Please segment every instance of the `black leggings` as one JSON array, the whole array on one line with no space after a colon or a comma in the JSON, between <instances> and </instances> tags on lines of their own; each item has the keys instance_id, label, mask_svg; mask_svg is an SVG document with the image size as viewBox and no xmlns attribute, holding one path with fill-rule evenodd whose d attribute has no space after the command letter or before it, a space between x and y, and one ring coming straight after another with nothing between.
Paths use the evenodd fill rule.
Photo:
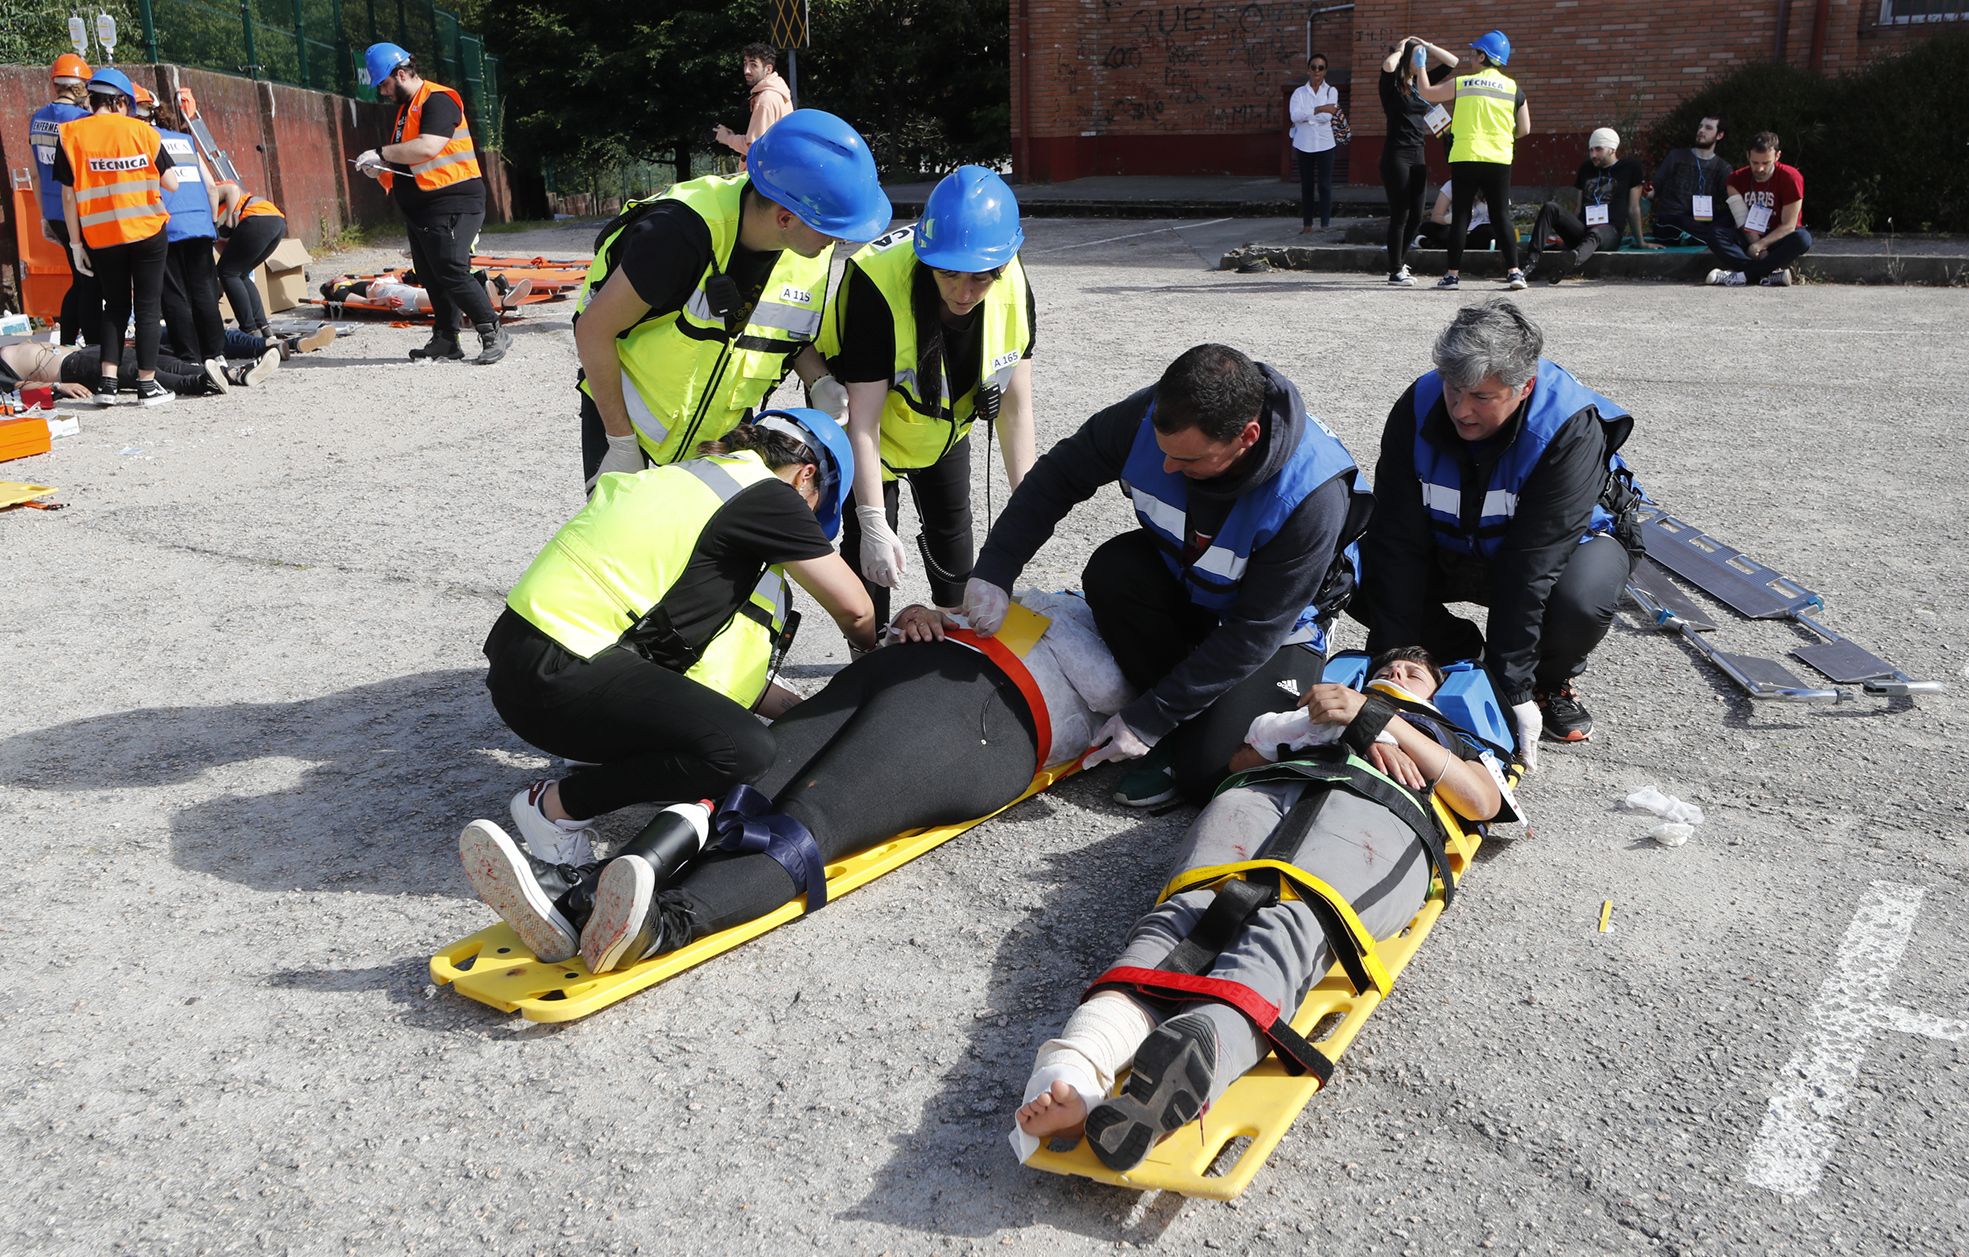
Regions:
<instances>
[{"instance_id":1,"label":"black leggings","mask_svg":"<svg viewBox=\"0 0 1969 1257\"><path fill-rule=\"evenodd\" d=\"M210 391L202 362L185 360L160 349L156 362L156 380L174 394L185 396L200 396ZM92 347L76 350L61 361L59 372L62 382L92 385L100 378L101 349ZM124 376L133 376L137 370L137 357L134 348L125 347L120 364Z\"/></svg>"},{"instance_id":2,"label":"black leggings","mask_svg":"<svg viewBox=\"0 0 1969 1257\"><path fill-rule=\"evenodd\" d=\"M1388 269L1391 274L1400 270L1411 241L1419 234L1425 217L1424 204L1428 178L1427 163L1399 157L1392 151L1385 148L1379 165L1390 215L1387 239Z\"/></svg>"},{"instance_id":3,"label":"black leggings","mask_svg":"<svg viewBox=\"0 0 1969 1257\"><path fill-rule=\"evenodd\" d=\"M955 642L897 644L882 648L842 668L821 692L797 705L774 724L778 756L756 784L785 813L809 828L825 860L839 859L909 830L973 820L1012 802L1029 785L1036 771L1036 735L1027 702L1011 681L981 654ZM697 936L761 917L795 897L795 887L782 866L767 854L708 855L662 896L689 913Z\"/></svg>"},{"instance_id":4,"label":"black leggings","mask_svg":"<svg viewBox=\"0 0 1969 1257\"><path fill-rule=\"evenodd\" d=\"M258 291L251 278L253 271L264 263L286 236L286 220L281 215L259 214L243 218L231 231L217 262L218 276L238 327L265 335L268 326L268 317Z\"/></svg>"},{"instance_id":5,"label":"black leggings","mask_svg":"<svg viewBox=\"0 0 1969 1257\"><path fill-rule=\"evenodd\" d=\"M99 342L105 363L121 363L125 329L134 305L136 358L139 373L156 368L162 332L162 292L167 246L166 234L162 229L144 240L103 248L90 248L88 252L103 293L103 314Z\"/></svg>"},{"instance_id":6,"label":"black leggings","mask_svg":"<svg viewBox=\"0 0 1969 1257\"><path fill-rule=\"evenodd\" d=\"M72 345L86 341L93 341L100 332L103 300L99 278L76 270L73 252L70 248L66 222L62 220L49 220L50 231L62 245L65 259L69 265L71 280L62 300L59 318L61 345Z\"/></svg>"},{"instance_id":7,"label":"black leggings","mask_svg":"<svg viewBox=\"0 0 1969 1257\"><path fill-rule=\"evenodd\" d=\"M483 648L491 664L486 682L496 709L515 734L546 753L591 764L572 771L560 781L560 802L574 820L584 820L639 803L684 801L719 795L735 784L754 782L774 761L774 733L745 708L704 685L619 646L608 647L588 661L568 652L508 607L496 623Z\"/></svg>"},{"instance_id":8,"label":"black leggings","mask_svg":"<svg viewBox=\"0 0 1969 1257\"><path fill-rule=\"evenodd\" d=\"M1447 246L1446 271L1456 272L1460 269L1470 211L1479 193L1483 196L1497 225L1497 240L1507 270L1519 268L1516 233L1511 221L1509 188L1512 166L1508 163L1474 162L1451 162L1450 166L1452 181L1452 208L1450 230Z\"/></svg>"},{"instance_id":9,"label":"black leggings","mask_svg":"<svg viewBox=\"0 0 1969 1257\"><path fill-rule=\"evenodd\" d=\"M218 305L220 290L211 236L169 242L162 300L164 321L170 349L179 358L200 360L225 357L225 324Z\"/></svg>"},{"instance_id":10,"label":"black leggings","mask_svg":"<svg viewBox=\"0 0 1969 1257\"><path fill-rule=\"evenodd\" d=\"M1149 690L1183 661L1218 625L1217 615L1196 606L1162 561L1153 537L1139 529L1111 538L1091 555L1082 576L1084 593L1103 638L1128 682L1139 690ZM1268 661L1219 695L1209 706L1165 737L1178 790L1193 803L1207 800L1226 775L1229 759L1240 747L1255 715L1291 709L1305 688L1320 681L1325 658L1302 644L1282 646Z\"/></svg>"},{"instance_id":11,"label":"black leggings","mask_svg":"<svg viewBox=\"0 0 1969 1257\"><path fill-rule=\"evenodd\" d=\"M923 529L921 543L912 553L912 560L924 563L934 603L947 608L961 605L975 559L971 497L971 455L968 434L932 466L904 473L911 487ZM843 515L842 552L859 572L861 533L858 517L850 510ZM883 483L883 501L886 518L892 529L898 529L901 478ZM889 624L891 590L863 579L863 583L873 602L878 624Z\"/></svg>"}]
</instances>

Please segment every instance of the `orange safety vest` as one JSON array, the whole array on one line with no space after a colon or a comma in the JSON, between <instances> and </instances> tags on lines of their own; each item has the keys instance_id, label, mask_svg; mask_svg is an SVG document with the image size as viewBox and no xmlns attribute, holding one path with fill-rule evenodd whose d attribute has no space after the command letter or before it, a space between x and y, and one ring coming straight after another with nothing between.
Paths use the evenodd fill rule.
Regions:
<instances>
[{"instance_id":1,"label":"orange safety vest","mask_svg":"<svg viewBox=\"0 0 1969 1257\"><path fill-rule=\"evenodd\" d=\"M415 187L428 193L482 175L470 135L462 99L453 89L425 80L410 104L399 109L392 143L399 143L416 138L421 134L421 114L428 97L434 92L441 92L449 96L459 107L460 122L449 142L431 158L410 167L415 176ZM387 170L379 173L379 180L386 191L392 190L395 175Z\"/></svg>"},{"instance_id":2,"label":"orange safety vest","mask_svg":"<svg viewBox=\"0 0 1969 1257\"><path fill-rule=\"evenodd\" d=\"M156 131L144 122L120 114L100 113L64 124L59 135L74 177L73 187L84 244L92 248L114 247L147 239L165 229L168 216L163 204L161 178L154 159L161 142Z\"/></svg>"},{"instance_id":3,"label":"orange safety vest","mask_svg":"<svg viewBox=\"0 0 1969 1257\"><path fill-rule=\"evenodd\" d=\"M265 198L249 194L235 215L237 219L266 215L283 216L278 207L273 203Z\"/></svg>"}]
</instances>

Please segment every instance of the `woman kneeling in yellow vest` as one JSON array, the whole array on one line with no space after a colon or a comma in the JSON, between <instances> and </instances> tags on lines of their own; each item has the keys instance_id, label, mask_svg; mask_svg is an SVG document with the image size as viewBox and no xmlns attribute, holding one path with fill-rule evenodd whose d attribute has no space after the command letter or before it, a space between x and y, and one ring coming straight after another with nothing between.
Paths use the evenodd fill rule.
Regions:
<instances>
[{"instance_id":1,"label":"woman kneeling in yellow vest","mask_svg":"<svg viewBox=\"0 0 1969 1257\"><path fill-rule=\"evenodd\" d=\"M847 388L850 433L856 455L855 514L845 522L843 553L855 559L882 621L888 618L888 593L907 566L898 533L900 478L909 479L923 525L923 555L933 601L944 608L959 607L975 556L971 511L970 429L978 420L1000 429L1008 483L1015 489L1034 462L1030 361L1034 342L1034 305L1018 250L1024 241L1016 199L1002 178L980 166L965 166L943 179L926 200L921 221L872 243L850 258L823 347L835 377Z\"/></svg>"},{"instance_id":2,"label":"woman kneeling in yellow vest","mask_svg":"<svg viewBox=\"0 0 1969 1257\"><path fill-rule=\"evenodd\" d=\"M839 423L817 410L771 411L699 449L700 457L638 473L601 476L586 507L558 532L515 585L485 645L493 704L512 730L535 747L580 765L562 779L536 781L512 799L512 816L533 855L555 864L586 865L594 817L634 804L699 799L756 779L775 758L774 734L754 713L777 716L792 696L770 681L796 623L786 576L812 593L856 646L873 647L875 621L869 600L832 545L852 475L852 457Z\"/></svg>"}]
</instances>

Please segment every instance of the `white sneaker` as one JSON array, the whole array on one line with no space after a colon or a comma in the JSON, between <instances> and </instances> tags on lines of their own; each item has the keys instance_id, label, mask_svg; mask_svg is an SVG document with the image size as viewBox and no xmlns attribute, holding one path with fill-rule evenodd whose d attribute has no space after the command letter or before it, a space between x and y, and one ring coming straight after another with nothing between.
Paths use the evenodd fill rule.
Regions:
<instances>
[{"instance_id":1,"label":"white sneaker","mask_svg":"<svg viewBox=\"0 0 1969 1257\"><path fill-rule=\"evenodd\" d=\"M540 807L550 781L543 779L532 783L513 797L509 809L516 828L527 849L536 857L548 863L581 866L594 862L591 839L593 827L592 821L578 826L564 825L547 817Z\"/></svg>"},{"instance_id":2,"label":"white sneaker","mask_svg":"<svg viewBox=\"0 0 1969 1257\"><path fill-rule=\"evenodd\" d=\"M211 393L223 395L230 391L230 382L226 370L228 363L222 356L203 360L202 366L208 389Z\"/></svg>"},{"instance_id":3,"label":"white sneaker","mask_svg":"<svg viewBox=\"0 0 1969 1257\"><path fill-rule=\"evenodd\" d=\"M1390 285L1412 287L1416 281L1405 264L1400 270L1389 275L1386 282Z\"/></svg>"},{"instance_id":4,"label":"white sneaker","mask_svg":"<svg viewBox=\"0 0 1969 1257\"><path fill-rule=\"evenodd\" d=\"M279 367L281 359L277 348L269 348L255 361L247 365L241 375L241 383L248 387L263 383L266 377Z\"/></svg>"},{"instance_id":5,"label":"white sneaker","mask_svg":"<svg viewBox=\"0 0 1969 1257\"><path fill-rule=\"evenodd\" d=\"M1746 275L1740 271L1732 271L1727 274L1721 282L1723 286L1746 286L1748 282Z\"/></svg>"},{"instance_id":6,"label":"white sneaker","mask_svg":"<svg viewBox=\"0 0 1969 1257\"><path fill-rule=\"evenodd\" d=\"M1787 287L1792 285L1793 278L1789 268L1782 268L1759 280L1760 286L1775 287Z\"/></svg>"},{"instance_id":7,"label":"white sneaker","mask_svg":"<svg viewBox=\"0 0 1969 1257\"><path fill-rule=\"evenodd\" d=\"M1705 283L1712 286L1722 285L1729 272L1719 268L1714 268L1707 275Z\"/></svg>"},{"instance_id":8,"label":"white sneaker","mask_svg":"<svg viewBox=\"0 0 1969 1257\"><path fill-rule=\"evenodd\" d=\"M1523 270L1514 268L1508 272L1506 279L1506 286L1508 290L1517 291L1526 289L1529 284Z\"/></svg>"}]
</instances>

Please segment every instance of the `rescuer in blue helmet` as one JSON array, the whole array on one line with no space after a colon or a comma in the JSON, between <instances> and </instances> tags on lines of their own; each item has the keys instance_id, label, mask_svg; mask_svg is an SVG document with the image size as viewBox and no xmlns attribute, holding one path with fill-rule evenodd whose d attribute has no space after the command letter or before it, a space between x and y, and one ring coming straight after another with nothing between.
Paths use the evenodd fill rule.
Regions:
<instances>
[{"instance_id":1,"label":"rescuer in blue helmet","mask_svg":"<svg viewBox=\"0 0 1969 1257\"><path fill-rule=\"evenodd\" d=\"M922 523L921 554L934 603L947 609L960 606L974 559L969 434L978 422L998 428L1008 483L1015 489L1035 460L1030 364L1035 338L1035 304L1018 251L1024 240L1016 198L1001 176L980 166L963 166L944 178L927 197L920 220L869 245L849 260L824 347L835 375L848 389L849 433L856 447L856 509L844 532L843 552L859 570L885 623L890 592L909 564L898 533L900 482L909 480Z\"/></svg>"},{"instance_id":2,"label":"rescuer in blue helmet","mask_svg":"<svg viewBox=\"0 0 1969 1257\"><path fill-rule=\"evenodd\" d=\"M1488 31L1470 44L1478 56L1470 71L1436 84L1419 78L1414 87L1424 101L1453 105L1449 159L1453 196L1445 275L1435 287L1454 291L1460 284L1460 267L1472 206L1480 193L1498 225L1497 239L1507 269L1506 286L1517 291L1527 286L1518 261L1516 231L1511 225L1509 191L1515 139L1530 133L1530 114L1522 89L1502 71L1512 56L1511 42L1501 30Z\"/></svg>"}]
</instances>

